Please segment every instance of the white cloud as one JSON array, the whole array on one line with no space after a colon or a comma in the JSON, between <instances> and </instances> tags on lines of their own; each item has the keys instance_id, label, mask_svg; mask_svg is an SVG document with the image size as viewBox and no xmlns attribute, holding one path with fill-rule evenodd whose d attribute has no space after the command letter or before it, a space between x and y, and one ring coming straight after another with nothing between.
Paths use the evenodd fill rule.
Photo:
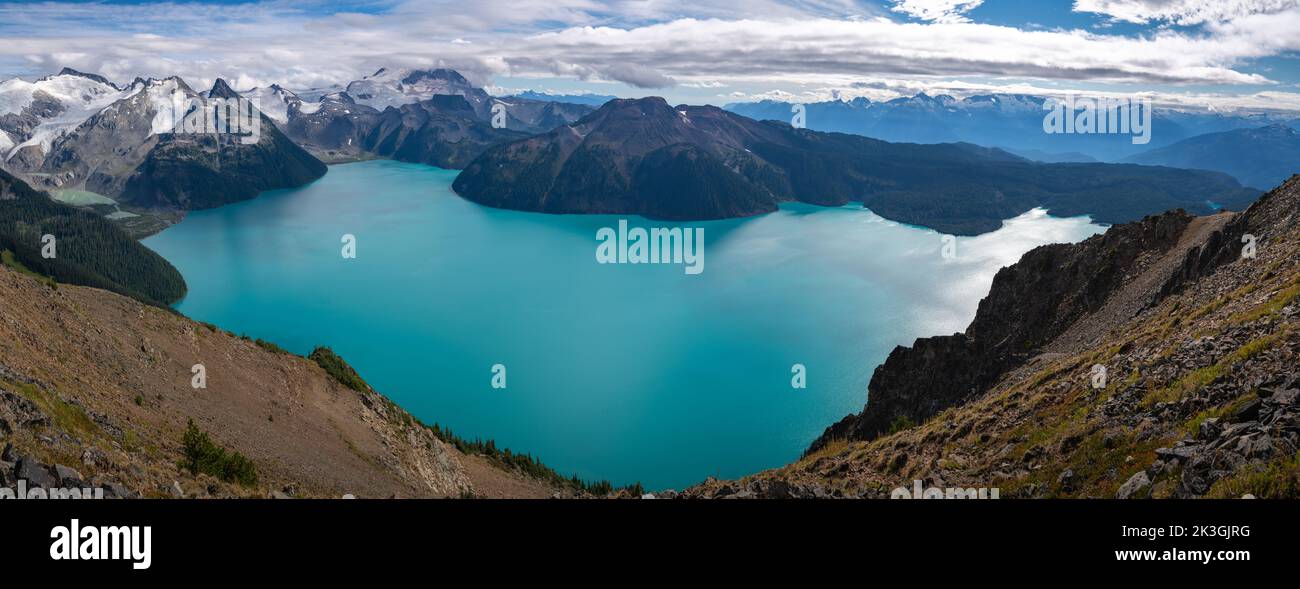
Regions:
<instances>
[{"instance_id":1,"label":"white cloud","mask_svg":"<svg viewBox=\"0 0 1300 589\"><path fill-rule=\"evenodd\" d=\"M1300 50L1300 9L1244 14L1191 31L1162 29L1138 36L1075 30L1041 30L939 19L933 22L900 22L864 9L856 0L726 0L692 3L669 0L515 0L509 3L430 0L400 4L371 14L309 12L302 3L273 2L257 5L52 3L0 5L0 69L39 75L67 66L126 82L138 75L160 77L178 74L200 87L219 77L259 85L275 82L291 88L323 87L352 80L382 67L455 67L476 83L491 84L497 77L577 79L587 83L619 82L635 88L718 89L719 95L775 89L795 93L811 88L874 88L878 96L960 79L969 84L1006 84L1008 80L1028 80L1050 88L1083 84L1126 85L1136 91L1181 84L1223 88L1228 97L1234 87L1274 84L1249 65L1252 60ZM897 2L930 15L963 14L979 2ZM1125 0L1130 4L1163 6L1187 0ZM1122 0L1089 0L1091 9L1104 2L1116 16ZM1262 96L1256 87L1237 91L1244 96Z\"/></svg>"},{"instance_id":2,"label":"white cloud","mask_svg":"<svg viewBox=\"0 0 1300 589\"><path fill-rule=\"evenodd\" d=\"M867 81L859 81L840 86L817 86L794 92L775 90L756 92L733 92L724 97L729 102L748 102L764 100L810 103L864 97L877 102L924 93L931 96L946 95L962 98L982 94L1015 94L1062 98L1069 96L1081 96L1124 99L1140 96L1150 99L1155 106L1177 110L1202 112L1210 110L1217 112L1249 111L1300 112L1300 93L1269 91L1242 94L1203 92L1136 92L1091 90L1083 91L1023 83L1008 84L975 83L956 80L872 79Z\"/></svg>"},{"instance_id":3,"label":"white cloud","mask_svg":"<svg viewBox=\"0 0 1300 589\"><path fill-rule=\"evenodd\" d=\"M1220 37L1193 36L1169 31L1149 37L1104 36L1084 31L1025 31L1010 27L969 23L897 23L883 19L852 21L821 19L732 21L684 19L625 30L608 27L577 27L531 37L498 47L510 68L529 69L544 61L589 68L594 63L637 64L681 81L748 75L786 76L883 75L943 76L972 75L1149 84L1268 84L1268 78L1233 68L1241 59L1272 54L1286 46L1300 46L1300 39L1283 37L1271 46L1248 29Z\"/></svg>"},{"instance_id":4,"label":"white cloud","mask_svg":"<svg viewBox=\"0 0 1300 589\"><path fill-rule=\"evenodd\" d=\"M892 10L896 12L904 13L921 20L937 22L966 22L970 20L964 15L982 4L984 0L895 0Z\"/></svg>"},{"instance_id":5,"label":"white cloud","mask_svg":"<svg viewBox=\"0 0 1300 589\"><path fill-rule=\"evenodd\" d=\"M1256 14L1272 14L1300 7L1300 0L1075 0L1074 11L1101 14L1117 20L1134 23L1165 22L1178 25L1192 25L1221 22Z\"/></svg>"}]
</instances>

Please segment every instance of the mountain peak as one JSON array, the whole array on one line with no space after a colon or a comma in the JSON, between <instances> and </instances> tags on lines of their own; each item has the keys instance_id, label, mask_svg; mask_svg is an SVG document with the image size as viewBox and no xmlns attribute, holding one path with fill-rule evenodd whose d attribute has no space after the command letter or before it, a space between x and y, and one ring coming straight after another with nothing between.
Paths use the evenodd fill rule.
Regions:
<instances>
[{"instance_id":1,"label":"mountain peak","mask_svg":"<svg viewBox=\"0 0 1300 589\"><path fill-rule=\"evenodd\" d=\"M455 70L442 68L432 69L397 69L381 68L371 75L351 82L344 88L357 102L381 111L388 107L399 108L403 105L426 100L435 95L459 95L464 97L482 117L487 115L489 97L486 92L475 86Z\"/></svg>"},{"instance_id":2,"label":"mountain peak","mask_svg":"<svg viewBox=\"0 0 1300 589\"><path fill-rule=\"evenodd\" d=\"M470 85L469 81L461 74L457 70L442 68L436 69L422 69L412 70L401 79L402 84L413 84L425 79L442 80L455 84L462 85Z\"/></svg>"},{"instance_id":3,"label":"mountain peak","mask_svg":"<svg viewBox=\"0 0 1300 589\"><path fill-rule=\"evenodd\" d=\"M101 75L82 72L68 67L63 67L58 73L52 76L46 76L40 80L47 80L55 77L66 76L71 76L85 78L103 84L107 85L115 89L121 89L116 85Z\"/></svg>"},{"instance_id":4,"label":"mountain peak","mask_svg":"<svg viewBox=\"0 0 1300 589\"><path fill-rule=\"evenodd\" d=\"M630 113L651 114L672 114L672 108L664 98L656 96L649 96L642 98L619 98L611 100L599 108L596 112L605 111L611 113L617 112L626 114Z\"/></svg>"},{"instance_id":5,"label":"mountain peak","mask_svg":"<svg viewBox=\"0 0 1300 589\"><path fill-rule=\"evenodd\" d=\"M239 94L232 89L223 78L217 78L208 94L209 98L238 98Z\"/></svg>"}]
</instances>

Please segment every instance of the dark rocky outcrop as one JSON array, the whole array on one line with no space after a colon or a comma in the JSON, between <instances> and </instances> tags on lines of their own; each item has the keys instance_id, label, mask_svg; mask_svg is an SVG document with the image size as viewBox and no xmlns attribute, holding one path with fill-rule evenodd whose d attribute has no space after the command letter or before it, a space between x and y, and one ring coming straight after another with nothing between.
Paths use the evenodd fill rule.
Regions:
<instances>
[{"instance_id":1,"label":"dark rocky outcrop","mask_svg":"<svg viewBox=\"0 0 1300 589\"><path fill-rule=\"evenodd\" d=\"M379 112L368 106L357 104L353 98L345 92L323 95L318 102L305 107L301 101L289 105L287 118L282 130L293 140L326 161L339 161L368 157L360 145Z\"/></svg>"},{"instance_id":2,"label":"dark rocky outcrop","mask_svg":"<svg viewBox=\"0 0 1300 589\"><path fill-rule=\"evenodd\" d=\"M1274 197L1260 200L1251 207L1250 214L1237 216L1228 222L1222 229L1211 234L1203 244L1199 244L1189 250L1179 270L1171 276L1162 289L1162 296L1180 291L1184 286L1213 273L1217 268L1240 258L1249 238L1253 238L1255 248L1261 247L1266 243L1281 236L1296 222L1296 212L1285 198ZM1279 190L1300 185L1300 175L1290 177Z\"/></svg>"},{"instance_id":3,"label":"dark rocky outcrop","mask_svg":"<svg viewBox=\"0 0 1300 589\"><path fill-rule=\"evenodd\" d=\"M964 333L917 339L911 348L898 346L874 372L868 388L868 403L862 413L846 417L826 430L809 448L813 452L835 439L869 439L887 431L896 420L917 424L945 409L978 396L1010 369L1018 366L1086 314L1098 311L1144 262L1174 247L1193 217L1179 210L1115 228L1077 244L1057 244L1039 247L1025 254L1019 262L997 272L989 294L980 302L975 318Z\"/></svg>"}]
</instances>

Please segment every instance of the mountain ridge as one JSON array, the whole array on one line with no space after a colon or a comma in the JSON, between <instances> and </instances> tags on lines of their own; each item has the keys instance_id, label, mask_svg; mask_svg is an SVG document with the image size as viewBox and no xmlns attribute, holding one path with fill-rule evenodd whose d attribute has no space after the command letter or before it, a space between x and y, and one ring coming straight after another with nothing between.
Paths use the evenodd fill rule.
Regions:
<instances>
[{"instance_id":1,"label":"mountain ridge","mask_svg":"<svg viewBox=\"0 0 1300 589\"><path fill-rule=\"evenodd\" d=\"M798 201L833 207L859 201L883 217L959 235L974 235L998 229L1003 221L1040 206L1059 216L1091 215L1101 223L1119 223L1180 206L1202 213L1213 212L1209 200L1240 208L1257 194L1223 174L1131 165L1085 164L1039 164L998 149L966 144L890 143L856 135L810 131L773 121L756 121L710 106L669 106L661 97L613 100L576 122L536 136L489 148L457 177L452 187L459 195L487 206L549 213L632 214L674 220L702 220L772 213L781 202Z\"/></svg>"},{"instance_id":2,"label":"mountain ridge","mask_svg":"<svg viewBox=\"0 0 1300 589\"><path fill-rule=\"evenodd\" d=\"M726 104L724 109L760 120L791 121L795 104L802 107L807 128L821 131L857 134L889 141L932 143L964 142L1001 147L1017 152L1076 153L1101 161L1114 162L1197 135L1272 124L1284 124L1300 129L1300 114L1280 112L1238 113L1152 107L1150 144L1134 144L1127 134L1043 134L1044 103L1051 97L1037 95L998 93L970 95L960 99L945 95L932 96L921 93L877 103L864 97L805 103L770 100Z\"/></svg>"},{"instance_id":3,"label":"mountain ridge","mask_svg":"<svg viewBox=\"0 0 1300 589\"><path fill-rule=\"evenodd\" d=\"M1150 165L1160 165L1183 168L1212 170L1229 174L1246 185L1258 187L1275 186L1300 170L1300 131L1287 125L1275 124L1262 127L1231 130L1195 136L1127 158L1127 162Z\"/></svg>"}]
</instances>

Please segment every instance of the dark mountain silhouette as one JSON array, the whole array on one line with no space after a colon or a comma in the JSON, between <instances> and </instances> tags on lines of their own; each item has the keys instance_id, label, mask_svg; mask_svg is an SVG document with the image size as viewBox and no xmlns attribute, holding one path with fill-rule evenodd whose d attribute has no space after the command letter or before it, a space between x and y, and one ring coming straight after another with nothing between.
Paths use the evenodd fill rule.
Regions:
<instances>
[{"instance_id":1,"label":"dark mountain silhouette","mask_svg":"<svg viewBox=\"0 0 1300 589\"><path fill-rule=\"evenodd\" d=\"M949 233L971 235L998 229L1002 221L1039 206L1061 216L1089 214L1102 223L1120 223L1178 207L1205 214L1214 210L1208 201L1239 209L1259 194L1223 174L1132 165L1036 163L1001 150L960 143L931 145L887 142L854 135L811 131L772 121L757 121L711 106L670 106L661 98L611 101L581 120L540 135L491 148L469 165L453 184L456 191L468 199L493 207L554 213L636 214L654 218L696 220L736 217L773 212L781 202L798 201L835 207L859 200L884 217Z\"/></svg>"},{"instance_id":2,"label":"dark mountain silhouette","mask_svg":"<svg viewBox=\"0 0 1300 589\"><path fill-rule=\"evenodd\" d=\"M1271 125L1265 127L1227 131L1196 136L1132 157L1126 160L1135 163L1220 171L1231 175L1246 185L1259 188L1274 186L1300 171L1300 132L1286 125Z\"/></svg>"}]
</instances>

